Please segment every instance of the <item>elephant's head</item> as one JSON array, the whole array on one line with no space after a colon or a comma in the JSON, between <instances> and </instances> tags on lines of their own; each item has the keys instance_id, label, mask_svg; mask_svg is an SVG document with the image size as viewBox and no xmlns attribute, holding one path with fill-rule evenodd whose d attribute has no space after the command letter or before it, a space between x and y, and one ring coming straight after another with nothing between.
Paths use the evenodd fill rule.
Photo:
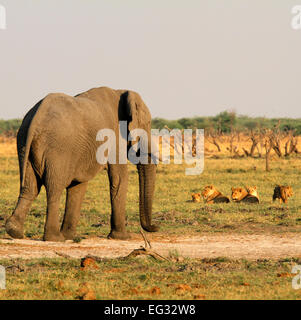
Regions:
<instances>
[{"instance_id":1,"label":"elephant's head","mask_svg":"<svg viewBox=\"0 0 301 320\"><path fill-rule=\"evenodd\" d=\"M159 230L159 227L151 224L152 216L152 205L155 187L156 171L156 165L151 163L151 115L149 110L138 93L131 91L127 91L122 94L119 110L119 116L120 120L126 120L128 123L128 133L135 129L142 129L147 133L148 141L148 163L144 164L138 163L137 166L139 177L139 199L140 221L143 229L149 232L154 232ZM132 146L133 141L128 141L128 149Z\"/></svg>"}]
</instances>

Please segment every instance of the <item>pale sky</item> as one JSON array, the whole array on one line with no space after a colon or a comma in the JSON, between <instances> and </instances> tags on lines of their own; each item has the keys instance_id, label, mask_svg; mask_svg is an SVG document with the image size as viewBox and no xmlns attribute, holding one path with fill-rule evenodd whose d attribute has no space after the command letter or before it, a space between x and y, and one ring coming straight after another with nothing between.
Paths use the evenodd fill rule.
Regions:
<instances>
[{"instance_id":1,"label":"pale sky","mask_svg":"<svg viewBox=\"0 0 301 320\"><path fill-rule=\"evenodd\" d=\"M7 13L7 30L0 30L0 118L21 118L33 105L50 92L62 92L75 95L93 87L104 86L134 90L140 93L154 117L173 118L214 115L225 110L234 110L239 114L273 117L301 117L301 30L292 30L291 25L292 15L291 10L294 5L301 4L301 0L114 0L0 0Z\"/></svg>"}]
</instances>

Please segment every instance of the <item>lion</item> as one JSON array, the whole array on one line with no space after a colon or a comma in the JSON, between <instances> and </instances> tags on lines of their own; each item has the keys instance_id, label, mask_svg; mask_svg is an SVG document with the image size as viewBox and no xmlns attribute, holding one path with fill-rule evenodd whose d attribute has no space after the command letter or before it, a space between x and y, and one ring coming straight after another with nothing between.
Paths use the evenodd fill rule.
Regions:
<instances>
[{"instance_id":1,"label":"lion","mask_svg":"<svg viewBox=\"0 0 301 320\"><path fill-rule=\"evenodd\" d=\"M220 192L212 185L210 185L205 187L201 194L202 194L203 197L205 202L209 204L218 203L228 203L230 202L229 198L225 196Z\"/></svg>"},{"instance_id":2,"label":"lion","mask_svg":"<svg viewBox=\"0 0 301 320\"><path fill-rule=\"evenodd\" d=\"M258 189L257 191L257 186L251 187L246 186L246 191L247 189L248 194L258 198L259 200Z\"/></svg>"},{"instance_id":3,"label":"lion","mask_svg":"<svg viewBox=\"0 0 301 320\"><path fill-rule=\"evenodd\" d=\"M289 197L293 196L293 190L291 186L285 186L277 185L274 190L273 199L274 202L277 199L279 199L279 202L282 203L287 203Z\"/></svg>"},{"instance_id":4,"label":"lion","mask_svg":"<svg viewBox=\"0 0 301 320\"><path fill-rule=\"evenodd\" d=\"M252 187L240 188L242 187L236 188L232 187L232 196L231 196L233 201L235 202L258 203L259 203L259 199L257 189L257 187Z\"/></svg>"},{"instance_id":5,"label":"lion","mask_svg":"<svg viewBox=\"0 0 301 320\"><path fill-rule=\"evenodd\" d=\"M192 198L192 201L195 202L201 202L201 194L199 193L193 193L191 194Z\"/></svg>"}]
</instances>

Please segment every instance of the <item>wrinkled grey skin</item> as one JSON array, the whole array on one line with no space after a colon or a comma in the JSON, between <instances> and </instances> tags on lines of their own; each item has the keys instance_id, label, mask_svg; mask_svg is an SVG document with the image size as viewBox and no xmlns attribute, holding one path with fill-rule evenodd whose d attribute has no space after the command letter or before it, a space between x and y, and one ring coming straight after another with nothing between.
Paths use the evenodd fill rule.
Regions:
<instances>
[{"instance_id":1,"label":"wrinkled grey skin","mask_svg":"<svg viewBox=\"0 0 301 320\"><path fill-rule=\"evenodd\" d=\"M96 141L97 132L102 129L113 129L116 135L117 151L119 146L119 120L128 120L128 130L139 128L146 130L150 136L151 124L151 114L139 95L133 91L121 90L115 90L101 86L74 97L63 94L49 94L26 114L18 133L17 140L21 184L19 199L15 210L6 223L6 232L14 238L23 238L23 231L24 221L33 201L38 195L43 184L46 188L47 200L47 215L44 232L44 241L62 241L75 238L76 228L80 215L80 209L88 183L100 170L107 169L110 186L111 208L111 231L108 238L125 240L130 237L125 228L125 210L128 176L126 164L97 164L96 153L100 143ZM147 231L152 232L157 231L158 227L151 224L152 205L155 183L156 165L150 164L138 164L139 184L139 205L141 226ZM59 223L59 201L65 188L67 192L65 212L62 227Z\"/></svg>"}]
</instances>

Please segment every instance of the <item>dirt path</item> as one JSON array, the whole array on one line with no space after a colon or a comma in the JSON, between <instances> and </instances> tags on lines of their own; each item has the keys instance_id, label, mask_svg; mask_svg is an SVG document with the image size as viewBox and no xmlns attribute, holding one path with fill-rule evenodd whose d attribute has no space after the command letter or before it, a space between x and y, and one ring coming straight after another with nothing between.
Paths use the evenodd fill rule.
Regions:
<instances>
[{"instance_id":1,"label":"dirt path","mask_svg":"<svg viewBox=\"0 0 301 320\"><path fill-rule=\"evenodd\" d=\"M268 259L277 259L287 257L301 257L301 235L292 234L278 235L250 235L224 234L222 235L206 235L192 238L184 237L154 237L150 238L153 249L163 255L168 256L170 251L175 250L182 256L193 258L213 258L222 256L235 259L244 258L251 260L267 258ZM45 242L36 240L22 240L0 239L0 259L7 259L22 258L27 259L44 257L55 258L65 255L74 258L80 258L90 254L100 257L113 258L127 255L133 250L138 248L144 244L143 240L138 236L130 241L119 241L109 240L102 238L91 238L83 240L79 243L68 241L64 243Z\"/></svg>"}]
</instances>

